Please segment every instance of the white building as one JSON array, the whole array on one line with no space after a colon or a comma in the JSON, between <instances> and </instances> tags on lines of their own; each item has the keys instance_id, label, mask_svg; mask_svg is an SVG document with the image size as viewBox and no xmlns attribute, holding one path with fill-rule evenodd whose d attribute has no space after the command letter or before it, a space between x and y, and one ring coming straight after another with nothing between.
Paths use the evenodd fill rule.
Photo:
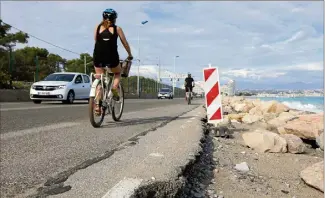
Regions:
<instances>
[{"instance_id":1,"label":"white building","mask_svg":"<svg viewBox=\"0 0 325 198\"><path fill-rule=\"evenodd\" d=\"M224 95L230 96L234 96L235 94L235 81L233 80L229 80L228 83L222 86L221 87L221 93Z\"/></svg>"}]
</instances>

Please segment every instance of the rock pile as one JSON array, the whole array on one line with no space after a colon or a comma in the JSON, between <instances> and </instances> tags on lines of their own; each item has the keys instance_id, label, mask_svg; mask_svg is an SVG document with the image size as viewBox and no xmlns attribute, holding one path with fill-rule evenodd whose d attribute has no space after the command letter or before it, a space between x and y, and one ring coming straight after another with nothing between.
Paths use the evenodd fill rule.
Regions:
<instances>
[{"instance_id":1,"label":"rock pile","mask_svg":"<svg viewBox=\"0 0 325 198\"><path fill-rule=\"evenodd\" d=\"M247 125L258 126L257 129L245 132L241 135L244 142L244 145L258 152L265 153L284 153L301 154L306 152L307 147L305 143L306 141L313 142L322 150L324 150L324 124L323 113L315 113L307 112L291 109L283 104L276 101L262 101L258 99L246 99L243 97L225 97L222 102L223 104L224 117L231 122L242 123ZM305 183L319 190L324 191L323 184L324 184L323 173L323 161L310 166L300 172L300 176ZM247 170L246 164L238 164L237 167Z\"/></svg>"}]
</instances>

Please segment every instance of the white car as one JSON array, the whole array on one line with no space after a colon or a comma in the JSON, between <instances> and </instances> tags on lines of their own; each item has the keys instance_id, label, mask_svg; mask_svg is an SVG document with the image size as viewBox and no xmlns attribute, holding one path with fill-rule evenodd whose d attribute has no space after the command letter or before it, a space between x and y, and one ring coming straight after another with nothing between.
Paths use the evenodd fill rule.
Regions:
<instances>
[{"instance_id":1,"label":"white car","mask_svg":"<svg viewBox=\"0 0 325 198\"><path fill-rule=\"evenodd\" d=\"M160 99L168 98L169 99L173 99L173 95L172 91L168 88L162 88L158 93L157 98Z\"/></svg>"},{"instance_id":2,"label":"white car","mask_svg":"<svg viewBox=\"0 0 325 198\"><path fill-rule=\"evenodd\" d=\"M68 72L60 72L58 73L54 73L49 75L42 81L36 82L31 86L30 91L30 98L35 104L39 104L43 101L61 101L64 103L72 104L74 100L88 100L91 87L90 77L87 75L82 73Z\"/></svg>"}]
</instances>

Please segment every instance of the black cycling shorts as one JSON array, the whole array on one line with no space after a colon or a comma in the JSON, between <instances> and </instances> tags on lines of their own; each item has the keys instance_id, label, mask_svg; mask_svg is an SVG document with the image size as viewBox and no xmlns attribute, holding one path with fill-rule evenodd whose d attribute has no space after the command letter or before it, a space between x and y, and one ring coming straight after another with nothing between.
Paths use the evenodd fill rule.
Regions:
<instances>
[{"instance_id":1,"label":"black cycling shorts","mask_svg":"<svg viewBox=\"0 0 325 198\"><path fill-rule=\"evenodd\" d=\"M192 86L186 86L185 89L186 92L190 92L188 91L192 92L193 88Z\"/></svg>"},{"instance_id":2,"label":"black cycling shorts","mask_svg":"<svg viewBox=\"0 0 325 198\"><path fill-rule=\"evenodd\" d=\"M108 66L106 67L110 68L114 68L118 66L119 66L120 63L118 58L117 60L108 62L100 61L94 61L94 66L100 68Z\"/></svg>"}]
</instances>

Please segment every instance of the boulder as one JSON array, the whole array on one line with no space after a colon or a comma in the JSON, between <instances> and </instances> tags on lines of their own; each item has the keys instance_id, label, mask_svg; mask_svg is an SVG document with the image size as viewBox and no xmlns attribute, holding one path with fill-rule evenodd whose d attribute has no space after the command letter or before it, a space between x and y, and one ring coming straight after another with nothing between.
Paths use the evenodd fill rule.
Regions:
<instances>
[{"instance_id":1,"label":"boulder","mask_svg":"<svg viewBox=\"0 0 325 198\"><path fill-rule=\"evenodd\" d=\"M229 114L225 117L228 117L229 120L237 120L238 122L242 122L242 118L247 114L243 113L240 113L238 114Z\"/></svg>"},{"instance_id":2,"label":"boulder","mask_svg":"<svg viewBox=\"0 0 325 198\"><path fill-rule=\"evenodd\" d=\"M285 105L281 103L275 102L268 110L267 112L270 113L275 113L277 114L285 112L289 112L290 108Z\"/></svg>"},{"instance_id":3,"label":"boulder","mask_svg":"<svg viewBox=\"0 0 325 198\"><path fill-rule=\"evenodd\" d=\"M253 115L257 115L262 116L263 114L263 112L260 106L255 106L255 107L250 110L249 109L249 114Z\"/></svg>"},{"instance_id":4,"label":"boulder","mask_svg":"<svg viewBox=\"0 0 325 198\"><path fill-rule=\"evenodd\" d=\"M251 124L261 120L264 118L262 116L254 115L246 114L248 115L246 115L242 118L242 122L247 124Z\"/></svg>"},{"instance_id":5,"label":"boulder","mask_svg":"<svg viewBox=\"0 0 325 198\"><path fill-rule=\"evenodd\" d=\"M256 106L252 105L254 104L248 101L244 104L246 104L242 110L243 113L249 113L250 110Z\"/></svg>"},{"instance_id":6,"label":"boulder","mask_svg":"<svg viewBox=\"0 0 325 198\"><path fill-rule=\"evenodd\" d=\"M291 114L292 113L287 112L283 112L279 114L279 116L272 119L266 122L269 124L273 126L274 127L279 127L285 125L287 121L289 121L295 118L296 118L296 116ZM271 115L275 115L277 114L273 114Z\"/></svg>"},{"instance_id":7,"label":"boulder","mask_svg":"<svg viewBox=\"0 0 325 198\"><path fill-rule=\"evenodd\" d=\"M306 115L301 115L296 119L289 121L283 126L283 130L281 130L280 134L293 134L301 138L305 139L314 140L324 131L324 127L323 114L308 114Z\"/></svg>"},{"instance_id":8,"label":"boulder","mask_svg":"<svg viewBox=\"0 0 325 198\"><path fill-rule=\"evenodd\" d=\"M273 113L267 113L263 115L263 120L264 122L268 122L268 121L276 118L277 116L277 114Z\"/></svg>"},{"instance_id":9,"label":"boulder","mask_svg":"<svg viewBox=\"0 0 325 198\"><path fill-rule=\"evenodd\" d=\"M260 99L254 99L256 100L252 100L252 103L255 107L260 106L261 106L262 103Z\"/></svg>"},{"instance_id":10,"label":"boulder","mask_svg":"<svg viewBox=\"0 0 325 198\"><path fill-rule=\"evenodd\" d=\"M287 143L285 139L281 137L277 134L266 130L257 130L253 132L247 132L242 134L242 137L244 141L245 145L259 152L263 152L278 153L282 152L283 153L287 152Z\"/></svg>"},{"instance_id":11,"label":"boulder","mask_svg":"<svg viewBox=\"0 0 325 198\"><path fill-rule=\"evenodd\" d=\"M245 109L246 104L244 103L239 103L234 105L234 110L237 112L243 112L244 107Z\"/></svg>"},{"instance_id":12,"label":"boulder","mask_svg":"<svg viewBox=\"0 0 325 198\"><path fill-rule=\"evenodd\" d=\"M273 106L278 102L273 100L271 101L266 101L262 102L260 106L262 111L264 112L262 113L268 113L268 112L272 110L270 109L274 107Z\"/></svg>"},{"instance_id":13,"label":"boulder","mask_svg":"<svg viewBox=\"0 0 325 198\"><path fill-rule=\"evenodd\" d=\"M323 150L324 150L324 132L322 132L319 137L318 135L316 138L316 142L320 149Z\"/></svg>"},{"instance_id":14,"label":"boulder","mask_svg":"<svg viewBox=\"0 0 325 198\"><path fill-rule=\"evenodd\" d=\"M229 106L227 105L223 107L223 112L226 113L230 114L233 113L233 109Z\"/></svg>"},{"instance_id":15,"label":"boulder","mask_svg":"<svg viewBox=\"0 0 325 198\"><path fill-rule=\"evenodd\" d=\"M313 165L308 167L302 171L300 172L300 176L306 184L315 188L323 192L324 192L324 169L323 171L324 165L324 160Z\"/></svg>"},{"instance_id":16,"label":"boulder","mask_svg":"<svg viewBox=\"0 0 325 198\"><path fill-rule=\"evenodd\" d=\"M287 144L288 152L296 154L299 153L304 153L306 149L306 147L302 140L298 137L292 134L285 134L280 136L282 137L286 140Z\"/></svg>"}]
</instances>

